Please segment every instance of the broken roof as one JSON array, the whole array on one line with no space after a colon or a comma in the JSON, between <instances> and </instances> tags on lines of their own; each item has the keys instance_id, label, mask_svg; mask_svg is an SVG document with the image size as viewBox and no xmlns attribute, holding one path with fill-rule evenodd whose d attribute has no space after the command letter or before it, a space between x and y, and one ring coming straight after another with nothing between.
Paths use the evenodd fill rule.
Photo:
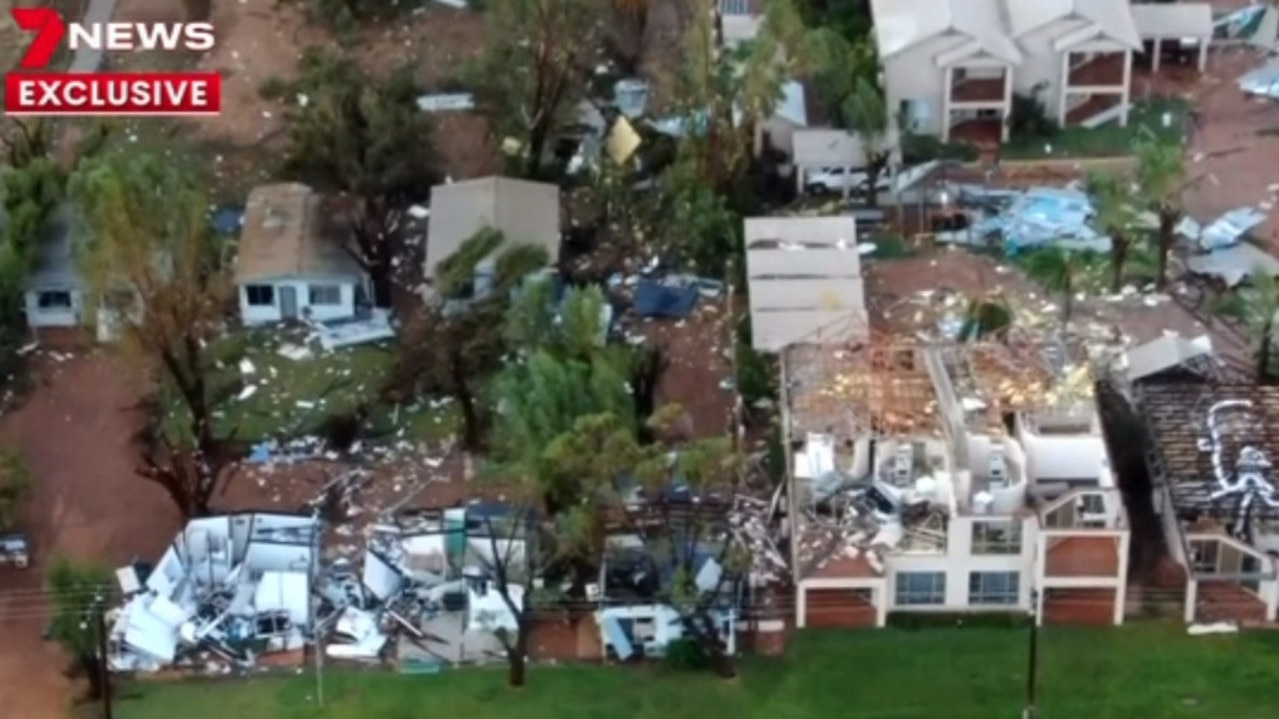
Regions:
<instances>
[{"instance_id":1,"label":"broken roof","mask_svg":"<svg viewBox=\"0 0 1279 719\"><path fill-rule=\"evenodd\" d=\"M363 274L358 263L343 246L343 228L340 212L333 201L326 200L305 185L297 183L279 183L259 186L249 194L234 268L235 282L241 284L284 278L348 279L356 282Z\"/></svg>"},{"instance_id":2,"label":"broken roof","mask_svg":"<svg viewBox=\"0 0 1279 719\"><path fill-rule=\"evenodd\" d=\"M73 212L68 206L62 206L54 212L48 222L36 252L35 262L26 282L27 288L33 291L64 290L73 290L82 288L83 283L75 261L73 233ZM0 232L3 228L3 218L0 216Z\"/></svg>"},{"instance_id":3,"label":"broken roof","mask_svg":"<svg viewBox=\"0 0 1279 719\"><path fill-rule=\"evenodd\" d=\"M1137 391L1138 405L1145 419L1152 458L1152 478L1167 484L1174 507L1182 512L1206 514L1220 518L1234 518L1239 498L1225 496L1213 497L1223 488L1215 475L1211 442L1210 411L1221 402L1230 401L1242 410L1218 427L1228 468L1234 471L1236 455L1245 447L1252 447L1271 457L1279 457L1279 387L1261 386L1247 382L1233 383L1173 383L1142 386ZM1279 519L1279 509L1265 501L1252 504L1253 516Z\"/></svg>"},{"instance_id":4,"label":"broken roof","mask_svg":"<svg viewBox=\"0 0 1279 719\"><path fill-rule=\"evenodd\" d=\"M556 185L498 176L435 186L431 192L431 211L427 233L426 275L432 278L439 263L457 251L465 241L487 228L500 231L510 243L531 244L547 249L553 260L558 257L561 238L560 203L559 189Z\"/></svg>"},{"instance_id":5,"label":"broken roof","mask_svg":"<svg viewBox=\"0 0 1279 719\"><path fill-rule=\"evenodd\" d=\"M1125 373L1128 382L1136 382L1172 369L1189 366L1192 361L1201 357L1211 357L1213 353L1211 339L1207 334L1194 339L1188 339L1176 334L1166 334L1149 342L1132 347L1124 354L1126 366Z\"/></svg>"},{"instance_id":6,"label":"broken roof","mask_svg":"<svg viewBox=\"0 0 1279 719\"><path fill-rule=\"evenodd\" d=\"M862 167L868 164L867 147L862 137L846 130L815 128L796 130L792 135L792 163L803 168L844 167ZM900 162L900 131L895 122L890 122L879 146L891 153L893 162Z\"/></svg>"}]
</instances>

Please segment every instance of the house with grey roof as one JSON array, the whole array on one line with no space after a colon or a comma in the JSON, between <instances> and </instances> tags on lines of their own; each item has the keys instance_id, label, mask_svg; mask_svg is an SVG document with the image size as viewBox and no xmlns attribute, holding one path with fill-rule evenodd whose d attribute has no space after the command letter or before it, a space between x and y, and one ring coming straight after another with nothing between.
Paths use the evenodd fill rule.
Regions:
<instances>
[{"instance_id":1,"label":"house with grey roof","mask_svg":"<svg viewBox=\"0 0 1279 719\"><path fill-rule=\"evenodd\" d=\"M1204 47L1212 36L1211 15L1204 3L1132 4L1125 0L871 0L875 34L889 109L899 114L907 130L948 140L957 127L965 125L979 136L990 134L1007 141L1014 94L1038 97L1050 118L1062 125L1081 124L1092 126L1113 120L1126 125L1130 113L1133 55L1142 52L1147 41L1157 45L1177 33L1202 41Z\"/></svg>"},{"instance_id":2,"label":"house with grey roof","mask_svg":"<svg viewBox=\"0 0 1279 719\"><path fill-rule=\"evenodd\" d=\"M324 198L307 186L296 183L280 183L260 186L251 191L246 205L238 249L233 268L242 319L245 324L252 325L291 320L327 321L355 317L358 309L369 305L371 294L367 275L345 246L343 233L348 232L335 198Z\"/></svg>"},{"instance_id":3,"label":"house with grey roof","mask_svg":"<svg viewBox=\"0 0 1279 719\"><path fill-rule=\"evenodd\" d=\"M435 278L439 264L454 253L469 239L486 228L500 231L508 242L535 245L545 249L553 263L558 261L561 244L561 218L559 189L556 185L506 177L493 176L432 187L424 269L427 280Z\"/></svg>"}]
</instances>

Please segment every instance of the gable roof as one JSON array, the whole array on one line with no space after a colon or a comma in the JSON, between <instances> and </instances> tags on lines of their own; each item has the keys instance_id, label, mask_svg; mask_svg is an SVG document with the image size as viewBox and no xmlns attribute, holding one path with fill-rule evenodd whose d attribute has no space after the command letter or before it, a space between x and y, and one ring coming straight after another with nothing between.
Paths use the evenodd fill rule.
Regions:
<instances>
[{"instance_id":1,"label":"gable roof","mask_svg":"<svg viewBox=\"0 0 1279 719\"><path fill-rule=\"evenodd\" d=\"M305 185L293 182L258 186L250 194L246 204L242 230L234 266L235 282L241 284L287 277L358 280L363 274L359 265L343 246L341 240L342 228L338 209Z\"/></svg>"},{"instance_id":2,"label":"gable roof","mask_svg":"<svg viewBox=\"0 0 1279 719\"><path fill-rule=\"evenodd\" d=\"M1130 6L1134 23L1141 38L1147 39L1212 38L1214 30L1212 6L1205 2L1185 3L1187 2L1168 4L1140 3Z\"/></svg>"},{"instance_id":3,"label":"gable roof","mask_svg":"<svg viewBox=\"0 0 1279 719\"><path fill-rule=\"evenodd\" d=\"M1098 27L1101 34L1112 40L1123 44L1133 49L1141 49L1141 38L1137 30L1129 0L1032 0L1001 0L1011 38L1018 38L1060 20L1077 19L1084 20Z\"/></svg>"},{"instance_id":4,"label":"gable roof","mask_svg":"<svg viewBox=\"0 0 1279 719\"><path fill-rule=\"evenodd\" d=\"M871 0L876 41L881 59L885 59L929 40L949 34L965 37L978 45L981 51L994 57L1015 64L1020 63L1022 56L1016 45L1004 32L1000 0Z\"/></svg>"},{"instance_id":5,"label":"gable roof","mask_svg":"<svg viewBox=\"0 0 1279 719\"><path fill-rule=\"evenodd\" d=\"M541 246L547 249L553 259L558 257L561 239L559 187L555 185L505 177L494 176L432 187L426 254L426 277L433 277L438 264L458 250L464 242L483 229L489 228L501 231L509 242Z\"/></svg>"}]
</instances>

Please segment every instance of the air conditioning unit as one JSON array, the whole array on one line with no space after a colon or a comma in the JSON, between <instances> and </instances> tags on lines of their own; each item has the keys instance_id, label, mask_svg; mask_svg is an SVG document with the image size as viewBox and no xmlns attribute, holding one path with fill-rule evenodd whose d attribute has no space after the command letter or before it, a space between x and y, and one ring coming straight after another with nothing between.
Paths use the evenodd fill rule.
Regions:
<instances>
[{"instance_id":1,"label":"air conditioning unit","mask_svg":"<svg viewBox=\"0 0 1279 719\"><path fill-rule=\"evenodd\" d=\"M992 451L989 461L988 478L989 486L993 489L1000 489L1007 488L1010 484L1010 479L1008 475L1008 466L1002 449L996 449Z\"/></svg>"},{"instance_id":2,"label":"air conditioning unit","mask_svg":"<svg viewBox=\"0 0 1279 719\"><path fill-rule=\"evenodd\" d=\"M898 486L905 486L911 483L912 479L914 462L914 454L912 446L908 445L897 448L893 463L892 476L894 484Z\"/></svg>"}]
</instances>

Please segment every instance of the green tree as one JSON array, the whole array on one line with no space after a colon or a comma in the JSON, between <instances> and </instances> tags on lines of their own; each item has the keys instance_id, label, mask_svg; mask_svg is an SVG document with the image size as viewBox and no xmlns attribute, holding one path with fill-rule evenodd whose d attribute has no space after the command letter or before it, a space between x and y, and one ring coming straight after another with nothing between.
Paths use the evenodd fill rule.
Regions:
<instances>
[{"instance_id":1,"label":"green tree","mask_svg":"<svg viewBox=\"0 0 1279 719\"><path fill-rule=\"evenodd\" d=\"M399 334L397 356L389 377L381 391L382 398L391 401L406 401L422 393L443 392L457 401L462 421L462 444L469 451L479 451L485 444L487 416L480 383L500 366L505 347L502 330L512 294L529 274L547 266L550 258L543 248L525 243L509 243L499 231L485 230L468 239L455 253L440 263L435 280L438 300L416 315ZM471 297L477 267L489 257L495 258L491 290L482 297Z\"/></svg>"},{"instance_id":2,"label":"green tree","mask_svg":"<svg viewBox=\"0 0 1279 719\"><path fill-rule=\"evenodd\" d=\"M893 149L887 144L890 126L889 116L882 90L871 81L863 77L858 77L853 92L844 99L841 114L848 128L860 137L864 151L865 172L867 176L866 196L869 205L878 206L878 181L890 162ZM845 184L845 196L849 188Z\"/></svg>"},{"instance_id":3,"label":"green tree","mask_svg":"<svg viewBox=\"0 0 1279 719\"><path fill-rule=\"evenodd\" d=\"M169 411L160 401L146 431L139 437L142 459L138 474L162 486L184 517L207 515L213 491L238 460L236 450L217 431L216 417L220 401L211 378L215 369L209 348L221 337L224 305L232 295L231 281L222 262L222 248L209 232L208 203L196 180L176 164L151 153L132 152L93 159L83 164L72 179L70 191L83 215L85 233L79 247L81 268L98 311L97 320L112 324L135 363L164 390L171 390L179 401L178 422L168 421Z\"/></svg>"},{"instance_id":4,"label":"green tree","mask_svg":"<svg viewBox=\"0 0 1279 719\"><path fill-rule=\"evenodd\" d=\"M47 589L52 599L52 617L48 630L49 637L58 643L72 660L77 672L85 676L89 683L89 700L100 699L104 690L103 680L107 674L102 664L105 659L98 651L97 618L93 614L103 611L112 598L112 578L108 569L92 564L76 562L66 558L56 558L48 571L46 578Z\"/></svg>"},{"instance_id":5,"label":"green tree","mask_svg":"<svg viewBox=\"0 0 1279 719\"><path fill-rule=\"evenodd\" d=\"M1263 268L1259 267L1248 277L1248 283L1218 302L1217 311L1235 316L1244 322L1256 365L1256 383L1267 384L1274 378L1275 350L1275 332L1276 320L1279 315L1279 281Z\"/></svg>"},{"instance_id":6,"label":"green tree","mask_svg":"<svg viewBox=\"0 0 1279 719\"><path fill-rule=\"evenodd\" d=\"M481 54L468 70L468 84L475 93L478 106L486 114L499 136L514 139L519 143L525 177L534 178L541 176L544 158L557 132L574 121L573 115L580 100L585 97L592 72L599 59L601 21L612 11L605 0L487 0L484 7L486 34Z\"/></svg>"},{"instance_id":7,"label":"green tree","mask_svg":"<svg viewBox=\"0 0 1279 719\"><path fill-rule=\"evenodd\" d=\"M1138 231L1137 198L1130 188L1128 179L1109 173L1093 170L1086 177L1086 191L1092 201L1095 212L1093 224L1097 231L1111 239L1110 266L1110 288L1113 293L1121 292L1125 270L1129 262Z\"/></svg>"},{"instance_id":8,"label":"green tree","mask_svg":"<svg viewBox=\"0 0 1279 719\"><path fill-rule=\"evenodd\" d=\"M365 74L353 60L337 52L312 49L302 56L297 80L286 87L290 106L285 115L288 143L281 170L284 177L311 185L321 191L347 193L358 200L351 214L351 238L346 248L370 275L377 305L389 307L392 297L393 260L399 248L397 230L403 210L412 202L429 196L430 188L440 180L439 161L435 151L430 118L417 107L419 92L407 67L394 72L388 80L380 81Z\"/></svg>"},{"instance_id":9,"label":"green tree","mask_svg":"<svg viewBox=\"0 0 1279 719\"><path fill-rule=\"evenodd\" d=\"M14 452L0 451L0 531L15 527L20 519L33 493L30 471L22 457Z\"/></svg>"},{"instance_id":10,"label":"green tree","mask_svg":"<svg viewBox=\"0 0 1279 719\"><path fill-rule=\"evenodd\" d=\"M1088 268L1089 253L1065 249L1057 245L1051 245L1031 251L1025 258L1025 265L1028 275L1040 283L1050 292L1059 295L1061 302L1061 317L1062 333L1066 332L1074 311L1074 294L1080 290L1081 281Z\"/></svg>"},{"instance_id":11,"label":"green tree","mask_svg":"<svg viewBox=\"0 0 1279 719\"><path fill-rule=\"evenodd\" d=\"M1136 143L1137 169L1137 181L1145 207L1155 215L1157 223L1156 238L1156 289L1165 290L1169 281L1168 263L1177 238L1177 226L1184 216L1183 195L1188 186L1182 148L1179 144L1152 139L1145 139Z\"/></svg>"}]
</instances>

